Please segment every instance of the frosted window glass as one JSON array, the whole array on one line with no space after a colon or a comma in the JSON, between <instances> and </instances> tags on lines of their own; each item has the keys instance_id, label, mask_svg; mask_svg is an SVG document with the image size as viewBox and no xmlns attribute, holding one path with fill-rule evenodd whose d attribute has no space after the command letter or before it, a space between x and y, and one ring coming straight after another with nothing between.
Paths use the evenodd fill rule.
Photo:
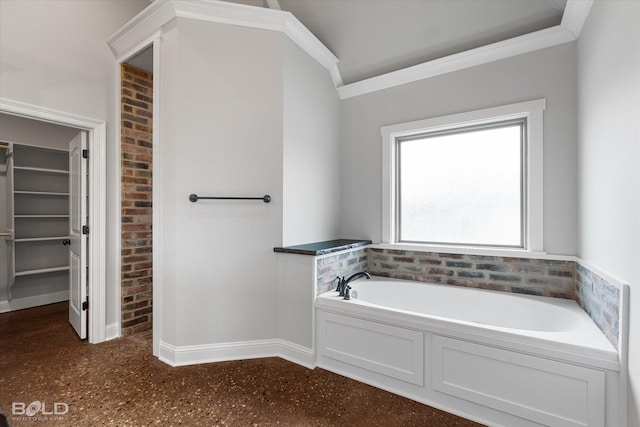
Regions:
<instances>
[{"instance_id":1,"label":"frosted window glass","mask_svg":"<svg viewBox=\"0 0 640 427\"><path fill-rule=\"evenodd\" d=\"M458 133L438 134L398 141L398 195L399 241L455 244L523 247L522 183L523 175L523 143L522 139L524 122L495 128L467 129Z\"/></svg>"}]
</instances>

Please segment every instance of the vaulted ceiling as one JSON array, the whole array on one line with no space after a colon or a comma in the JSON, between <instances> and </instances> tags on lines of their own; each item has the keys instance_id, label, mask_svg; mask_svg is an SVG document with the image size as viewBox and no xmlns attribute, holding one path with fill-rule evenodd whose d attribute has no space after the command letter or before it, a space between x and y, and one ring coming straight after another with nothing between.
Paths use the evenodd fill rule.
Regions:
<instances>
[{"instance_id":1,"label":"vaulted ceiling","mask_svg":"<svg viewBox=\"0 0 640 427\"><path fill-rule=\"evenodd\" d=\"M281 9L291 12L339 58L338 67L344 84L350 83L504 40L560 24L567 0L278 0Z\"/></svg>"},{"instance_id":2,"label":"vaulted ceiling","mask_svg":"<svg viewBox=\"0 0 640 427\"><path fill-rule=\"evenodd\" d=\"M235 3L274 8L289 11L339 58L338 68L344 84L351 83L533 32L561 24L567 0L226 0Z\"/></svg>"},{"instance_id":3,"label":"vaulted ceiling","mask_svg":"<svg viewBox=\"0 0 640 427\"><path fill-rule=\"evenodd\" d=\"M317 37L339 60L337 65L338 79L333 75L337 88L421 64L426 64L464 52L527 35L537 34L547 29L571 27L572 19L563 20L565 9L569 9L568 0L223 0L227 2L263 8L277 9L289 12ZM579 13L570 13L570 18L577 17L572 28L568 28L576 38L581 27L580 17L586 18L587 8ZM148 51L129 61L143 68L151 66L151 55ZM548 44L541 43L542 47L572 40L570 36L554 34L558 41ZM579 2L590 3L586 0L569 0L574 12ZM525 43L523 53L533 49ZM517 47L510 54L519 52ZM340 96L349 96L346 92Z\"/></svg>"}]
</instances>

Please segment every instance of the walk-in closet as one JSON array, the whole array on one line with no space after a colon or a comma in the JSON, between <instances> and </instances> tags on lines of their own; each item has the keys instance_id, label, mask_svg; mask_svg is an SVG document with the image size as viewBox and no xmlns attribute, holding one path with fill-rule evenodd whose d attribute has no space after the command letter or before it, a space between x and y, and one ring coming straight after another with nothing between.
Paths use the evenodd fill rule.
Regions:
<instances>
[{"instance_id":1,"label":"walk-in closet","mask_svg":"<svg viewBox=\"0 0 640 427\"><path fill-rule=\"evenodd\" d=\"M0 233L0 311L10 311L68 300L70 263L69 248L70 192L69 165L69 142L82 131L75 129L7 114L0 114Z\"/></svg>"}]
</instances>

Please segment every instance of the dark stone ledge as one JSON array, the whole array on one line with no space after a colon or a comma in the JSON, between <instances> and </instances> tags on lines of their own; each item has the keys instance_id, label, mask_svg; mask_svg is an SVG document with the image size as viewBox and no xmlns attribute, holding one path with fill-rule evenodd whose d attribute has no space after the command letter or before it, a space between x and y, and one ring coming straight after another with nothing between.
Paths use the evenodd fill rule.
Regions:
<instances>
[{"instance_id":1,"label":"dark stone ledge","mask_svg":"<svg viewBox=\"0 0 640 427\"><path fill-rule=\"evenodd\" d=\"M332 240L312 243L285 247L278 247L274 248L274 252L308 255L316 256L355 248L368 245L373 242L370 240L338 239L336 240Z\"/></svg>"}]
</instances>

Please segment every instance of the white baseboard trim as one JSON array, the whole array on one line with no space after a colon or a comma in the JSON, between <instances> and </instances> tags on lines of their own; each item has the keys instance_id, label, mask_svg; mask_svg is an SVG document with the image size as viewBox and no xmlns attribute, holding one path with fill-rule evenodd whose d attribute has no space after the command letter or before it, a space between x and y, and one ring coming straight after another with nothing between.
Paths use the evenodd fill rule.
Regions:
<instances>
[{"instance_id":1,"label":"white baseboard trim","mask_svg":"<svg viewBox=\"0 0 640 427\"><path fill-rule=\"evenodd\" d=\"M159 359L172 366L179 366L204 363L276 356L278 352L278 340L258 340L254 341L250 341L184 346L176 346L163 342L160 343L160 350Z\"/></svg>"},{"instance_id":2,"label":"white baseboard trim","mask_svg":"<svg viewBox=\"0 0 640 427\"><path fill-rule=\"evenodd\" d=\"M11 311L11 308L8 300L3 300L1 301L0 302L0 313L8 312Z\"/></svg>"},{"instance_id":3,"label":"white baseboard trim","mask_svg":"<svg viewBox=\"0 0 640 427\"><path fill-rule=\"evenodd\" d=\"M61 291L27 297L15 298L9 301L0 301L0 313L4 312L13 311L29 308L65 301L69 300L69 290Z\"/></svg>"},{"instance_id":4,"label":"white baseboard trim","mask_svg":"<svg viewBox=\"0 0 640 427\"><path fill-rule=\"evenodd\" d=\"M118 338L121 336L120 331L120 326L118 322L117 322L106 325L105 332L105 341L106 341Z\"/></svg>"},{"instance_id":5,"label":"white baseboard trim","mask_svg":"<svg viewBox=\"0 0 640 427\"><path fill-rule=\"evenodd\" d=\"M313 370L316 366L313 349L309 348L284 340L280 340L280 352L278 356L289 361L306 367Z\"/></svg>"},{"instance_id":6,"label":"white baseboard trim","mask_svg":"<svg viewBox=\"0 0 640 427\"><path fill-rule=\"evenodd\" d=\"M313 356L313 350L290 342L278 339L261 340L185 346L175 346L162 341L159 347L159 359L172 366L180 366L225 361L271 357L280 357L284 359L311 369L315 367Z\"/></svg>"}]
</instances>

